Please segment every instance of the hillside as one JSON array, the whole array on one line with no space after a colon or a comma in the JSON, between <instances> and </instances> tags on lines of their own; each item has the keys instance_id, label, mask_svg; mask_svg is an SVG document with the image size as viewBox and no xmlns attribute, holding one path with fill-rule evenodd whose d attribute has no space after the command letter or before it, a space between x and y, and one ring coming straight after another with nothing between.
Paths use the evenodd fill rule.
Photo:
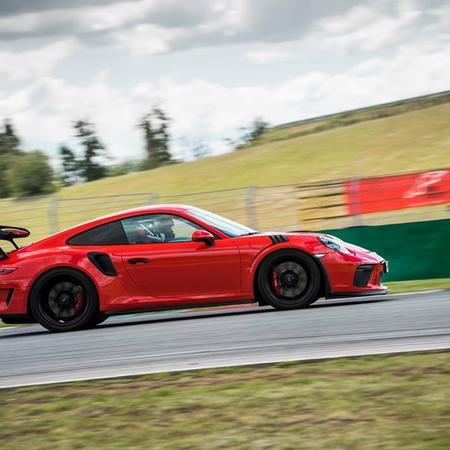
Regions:
<instances>
[{"instance_id":1,"label":"hillside","mask_svg":"<svg viewBox=\"0 0 450 450\"><path fill-rule=\"evenodd\" d=\"M450 128L449 124L450 103L395 116L360 123L309 135L275 141L223 155L114 178L107 179L63 189L59 194L62 198L82 196L142 192L155 192L161 195L167 195L239 187L253 184L258 185L281 184L401 172L442 167L450 165Z\"/></svg>"},{"instance_id":2,"label":"hillside","mask_svg":"<svg viewBox=\"0 0 450 450\"><path fill-rule=\"evenodd\" d=\"M271 133L280 133L279 128L264 136L265 143L228 154L113 178L109 178L63 189L56 194L62 200L82 197L154 192L159 195L160 201L179 201L173 198L167 199L161 198L177 194L226 189L254 185L263 186L386 174L444 167L450 166L450 102L440 105L383 118L365 121L311 134L289 137L289 128L284 128L282 139L271 137ZM49 233L48 198L36 200L1 200L2 222L36 228L35 235L43 235ZM66 226L102 213L148 202L148 195L134 202L123 199L102 208L104 201L92 200L90 208L86 208L86 201L73 202L58 220L58 227ZM213 200L197 202L216 211L229 214L237 219L246 220L242 213L232 212L242 207L243 198L235 199L231 193L226 200L216 196ZM181 198L183 202L195 200Z\"/></svg>"}]
</instances>

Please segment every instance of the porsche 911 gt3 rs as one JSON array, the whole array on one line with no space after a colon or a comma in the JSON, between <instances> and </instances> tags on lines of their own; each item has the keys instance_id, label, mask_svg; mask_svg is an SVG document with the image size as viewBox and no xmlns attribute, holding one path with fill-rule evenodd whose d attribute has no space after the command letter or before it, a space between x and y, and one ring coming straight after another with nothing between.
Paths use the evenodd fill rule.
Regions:
<instances>
[{"instance_id":1,"label":"porsche 911 gt3 rs","mask_svg":"<svg viewBox=\"0 0 450 450\"><path fill-rule=\"evenodd\" d=\"M184 205L155 205L116 213L71 228L19 249L14 240L30 235L27 229L0 225L0 239L14 244L16 249L8 253L0 250L0 317L5 323L38 322L51 331L70 331L95 326L112 314L254 302L284 310L307 307L320 298L381 294L388 290L381 282L382 274L387 271L387 262L375 253L345 242L333 236L314 232L262 233L202 209Z\"/></svg>"}]
</instances>

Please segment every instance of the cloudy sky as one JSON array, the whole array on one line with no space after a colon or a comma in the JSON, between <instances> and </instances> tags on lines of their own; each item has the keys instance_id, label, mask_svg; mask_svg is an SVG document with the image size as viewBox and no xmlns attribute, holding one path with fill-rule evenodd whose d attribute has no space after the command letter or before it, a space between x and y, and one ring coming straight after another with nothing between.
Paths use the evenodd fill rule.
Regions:
<instances>
[{"instance_id":1,"label":"cloudy sky","mask_svg":"<svg viewBox=\"0 0 450 450\"><path fill-rule=\"evenodd\" d=\"M178 156L188 158L190 147L201 140L217 152L225 151L224 138L235 136L237 129L257 116L275 124L377 103L450 89L450 4L448 0L375 0L369 1L335 0L0 0L0 118L12 117L27 149L39 148L54 156L60 143L72 143L71 121L80 118L89 118L95 122L101 137L113 157L118 160L142 156L142 141L135 122L155 104L165 108L173 119L173 140Z\"/></svg>"}]
</instances>

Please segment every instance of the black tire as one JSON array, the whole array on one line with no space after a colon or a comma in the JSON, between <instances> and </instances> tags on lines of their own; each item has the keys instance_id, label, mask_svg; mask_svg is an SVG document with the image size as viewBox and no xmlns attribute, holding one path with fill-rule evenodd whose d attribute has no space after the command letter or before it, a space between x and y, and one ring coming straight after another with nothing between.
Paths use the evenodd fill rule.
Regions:
<instances>
[{"instance_id":1,"label":"black tire","mask_svg":"<svg viewBox=\"0 0 450 450\"><path fill-rule=\"evenodd\" d=\"M97 313L93 318L88 325L89 328L92 328L102 323L106 320L107 320L109 316L101 313Z\"/></svg>"},{"instance_id":2,"label":"black tire","mask_svg":"<svg viewBox=\"0 0 450 450\"><path fill-rule=\"evenodd\" d=\"M318 300L321 284L321 276L320 271L313 259L306 254L299 251L287 249L274 252L264 259L259 268L257 274L256 285L258 294L262 304L267 304L277 309L284 310L303 308L308 306Z\"/></svg>"},{"instance_id":3,"label":"black tire","mask_svg":"<svg viewBox=\"0 0 450 450\"><path fill-rule=\"evenodd\" d=\"M79 330L88 327L91 322L98 314L98 295L94 285L88 276L75 270L62 268L50 271L39 278L31 290L29 304L31 313L37 322L52 332L62 332Z\"/></svg>"}]
</instances>

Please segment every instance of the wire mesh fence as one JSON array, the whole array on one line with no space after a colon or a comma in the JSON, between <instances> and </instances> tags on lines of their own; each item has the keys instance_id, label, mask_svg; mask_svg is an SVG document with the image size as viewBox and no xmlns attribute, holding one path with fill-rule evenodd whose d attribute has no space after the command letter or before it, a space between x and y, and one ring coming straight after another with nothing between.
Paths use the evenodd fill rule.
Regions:
<instances>
[{"instance_id":1,"label":"wire mesh fence","mask_svg":"<svg viewBox=\"0 0 450 450\"><path fill-rule=\"evenodd\" d=\"M213 211L261 231L280 230L290 231L297 230L317 230L348 227L358 225L373 225L448 218L450 214L449 205L445 203L429 206L365 214L349 215L348 204L344 190L344 180L335 181L269 186L254 186L205 192L199 192L171 195L160 195L156 192L71 198L64 198L57 195L22 199L8 199L0 200L1 217L0 225L22 226L31 230L33 241L76 224L104 215L131 208L155 204L187 204Z\"/></svg>"}]
</instances>

